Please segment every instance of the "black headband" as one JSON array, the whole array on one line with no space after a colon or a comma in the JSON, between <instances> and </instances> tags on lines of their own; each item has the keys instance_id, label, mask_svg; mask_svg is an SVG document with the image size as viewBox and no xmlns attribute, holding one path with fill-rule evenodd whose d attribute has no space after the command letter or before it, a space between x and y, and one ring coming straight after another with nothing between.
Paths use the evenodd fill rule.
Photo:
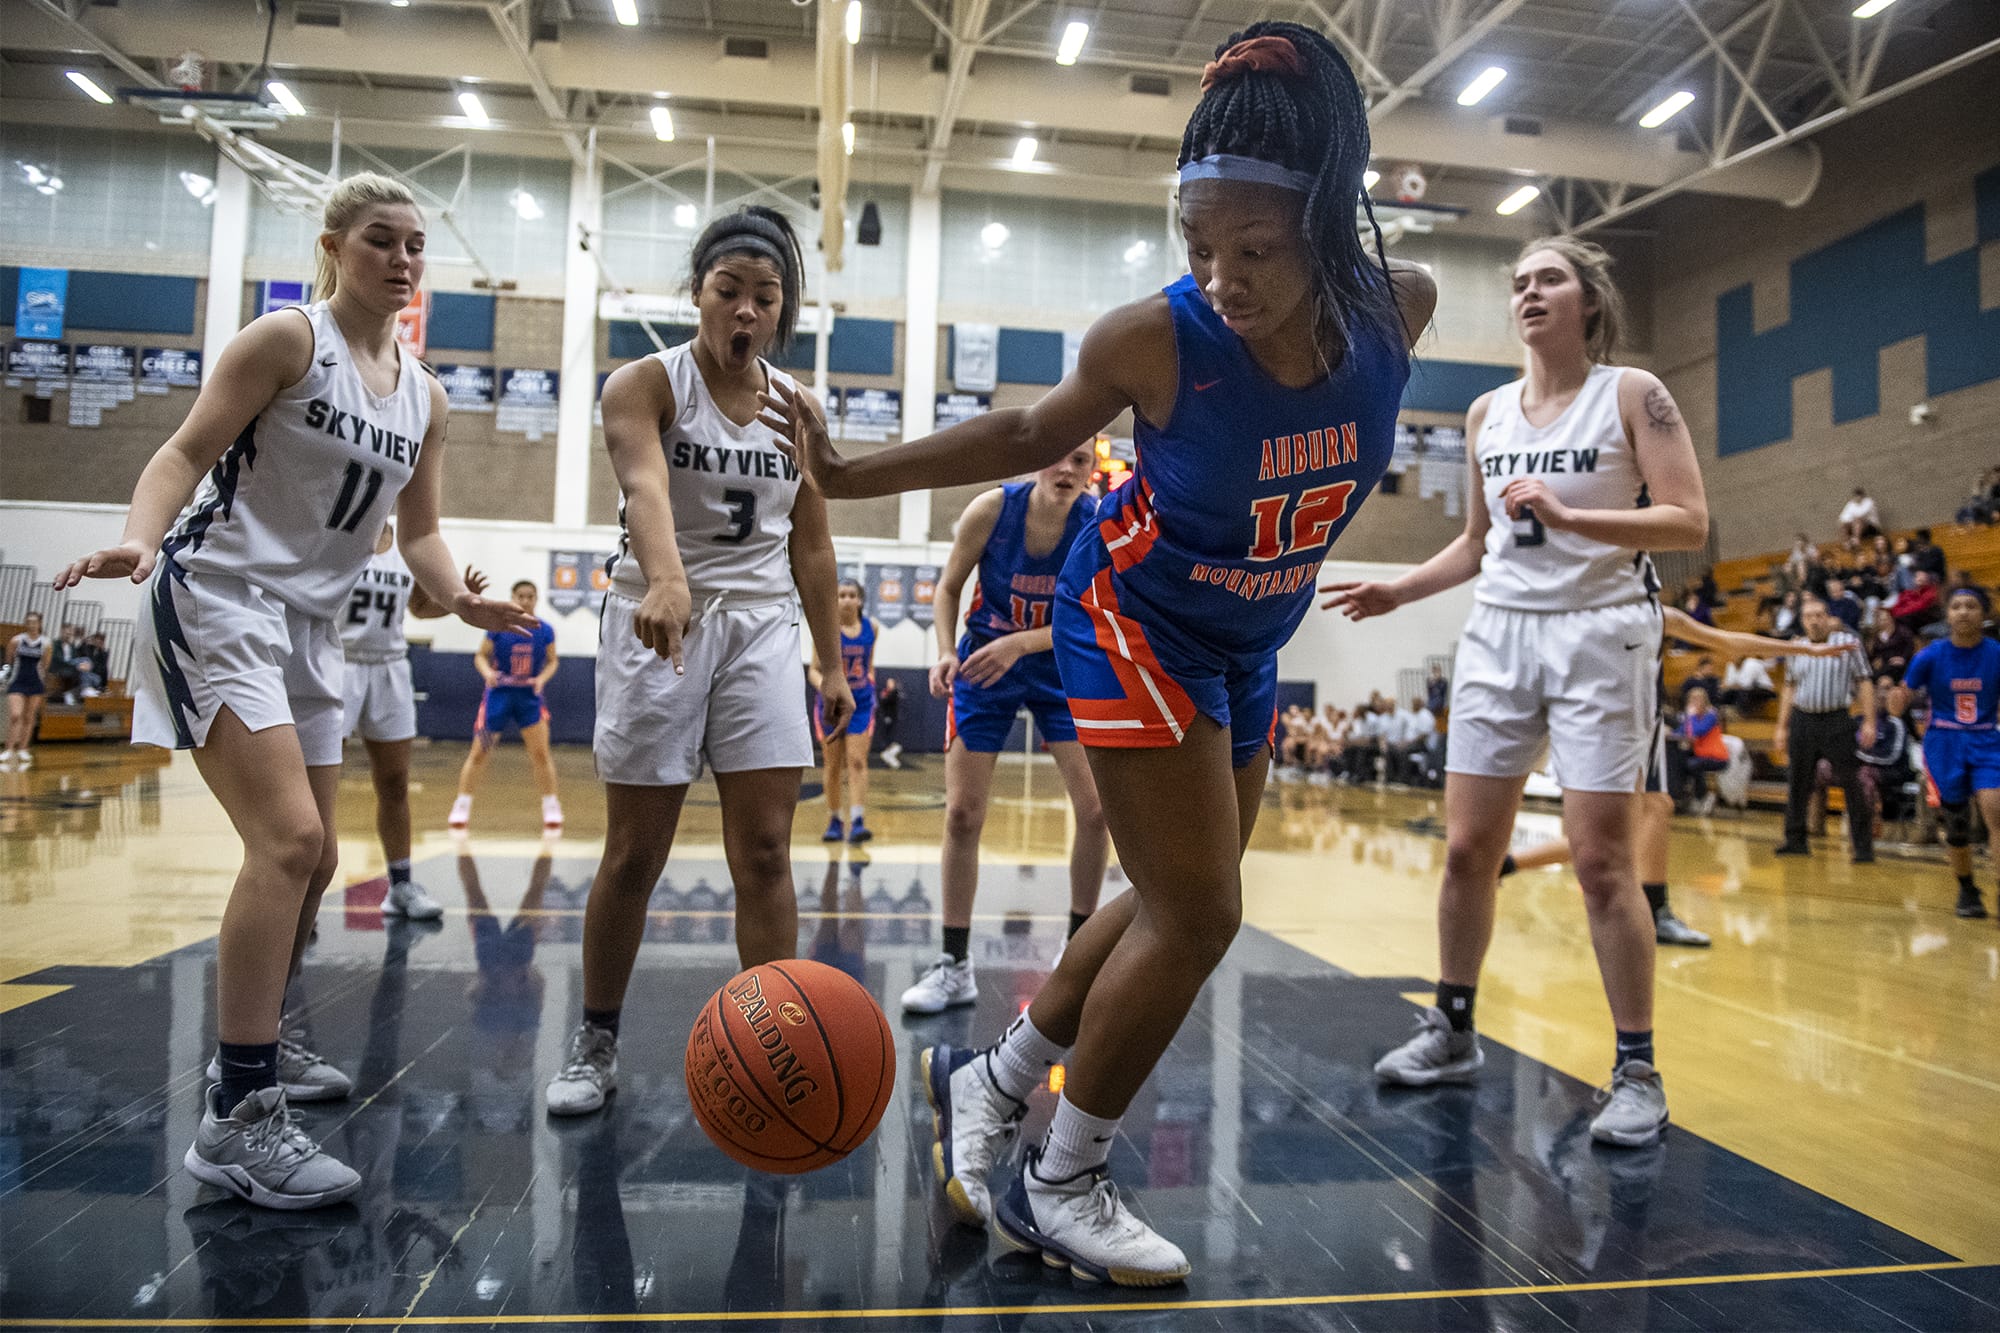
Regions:
<instances>
[{"instance_id":1,"label":"black headband","mask_svg":"<svg viewBox=\"0 0 2000 1333\"><path fill-rule=\"evenodd\" d=\"M721 253L747 251L769 259L776 265L782 275L791 276L791 259L778 245L760 234L747 230L725 234L711 241L699 256L695 267L698 272L705 271L716 256Z\"/></svg>"}]
</instances>

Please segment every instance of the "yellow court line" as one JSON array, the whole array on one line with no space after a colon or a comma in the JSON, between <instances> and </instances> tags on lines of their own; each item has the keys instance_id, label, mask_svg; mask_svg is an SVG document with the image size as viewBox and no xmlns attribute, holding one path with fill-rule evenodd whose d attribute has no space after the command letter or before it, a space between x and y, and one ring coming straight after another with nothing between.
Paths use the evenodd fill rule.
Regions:
<instances>
[{"instance_id":1,"label":"yellow court line","mask_svg":"<svg viewBox=\"0 0 2000 1333\"><path fill-rule=\"evenodd\" d=\"M6 1013L42 999L70 989L70 985L15 984L0 984L0 1013Z\"/></svg>"},{"instance_id":2,"label":"yellow court line","mask_svg":"<svg viewBox=\"0 0 2000 1333\"><path fill-rule=\"evenodd\" d=\"M554 1325L578 1323L637 1323L847 1321L870 1319L923 1319L1063 1314L1110 1314L1126 1312L1227 1310L1557 1295L1605 1291L1665 1289L1962 1270L1987 1266L1955 1260L1812 1270L1378 1293L1350 1293L1254 1298L1022 1304L1005 1306L585 1314L540 1314L460 1316L377 1316L282 1319L0 1319L0 1327L108 1328L153 1327L239 1327L398 1326L412 1323L442 1326L497 1325Z\"/></svg>"}]
</instances>

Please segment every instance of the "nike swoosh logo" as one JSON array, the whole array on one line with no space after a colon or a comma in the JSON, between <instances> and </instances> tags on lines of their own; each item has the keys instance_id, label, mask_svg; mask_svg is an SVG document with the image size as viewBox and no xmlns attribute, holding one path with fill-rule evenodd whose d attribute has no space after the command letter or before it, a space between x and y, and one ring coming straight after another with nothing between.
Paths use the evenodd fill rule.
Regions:
<instances>
[{"instance_id":1,"label":"nike swoosh logo","mask_svg":"<svg viewBox=\"0 0 2000 1333\"><path fill-rule=\"evenodd\" d=\"M1221 382L1221 377L1204 383L1195 382L1192 386L1195 392L1202 392Z\"/></svg>"},{"instance_id":2,"label":"nike swoosh logo","mask_svg":"<svg viewBox=\"0 0 2000 1333\"><path fill-rule=\"evenodd\" d=\"M1625 650L1635 650L1642 646L1641 644L1625 644L1623 646Z\"/></svg>"},{"instance_id":3,"label":"nike swoosh logo","mask_svg":"<svg viewBox=\"0 0 2000 1333\"><path fill-rule=\"evenodd\" d=\"M319 363L322 367L330 367L336 365L336 359L332 357L328 357L321 360Z\"/></svg>"},{"instance_id":4,"label":"nike swoosh logo","mask_svg":"<svg viewBox=\"0 0 2000 1333\"><path fill-rule=\"evenodd\" d=\"M1111 1141L1110 1136L1093 1136L1092 1143L1106 1143Z\"/></svg>"}]
</instances>

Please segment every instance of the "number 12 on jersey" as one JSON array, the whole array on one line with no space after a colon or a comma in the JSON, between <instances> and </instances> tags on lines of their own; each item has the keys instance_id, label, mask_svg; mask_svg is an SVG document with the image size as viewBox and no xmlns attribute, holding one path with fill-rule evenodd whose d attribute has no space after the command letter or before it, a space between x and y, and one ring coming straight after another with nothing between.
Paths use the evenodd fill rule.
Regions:
<instances>
[{"instance_id":1,"label":"number 12 on jersey","mask_svg":"<svg viewBox=\"0 0 2000 1333\"><path fill-rule=\"evenodd\" d=\"M1358 483L1343 481L1309 489L1299 494L1291 509L1288 541L1286 537L1286 510L1293 498L1287 494L1268 496L1252 502L1251 509L1255 524L1254 541L1246 557L1251 560L1268 561L1301 551L1327 545L1330 529L1344 516L1349 500Z\"/></svg>"}]
</instances>

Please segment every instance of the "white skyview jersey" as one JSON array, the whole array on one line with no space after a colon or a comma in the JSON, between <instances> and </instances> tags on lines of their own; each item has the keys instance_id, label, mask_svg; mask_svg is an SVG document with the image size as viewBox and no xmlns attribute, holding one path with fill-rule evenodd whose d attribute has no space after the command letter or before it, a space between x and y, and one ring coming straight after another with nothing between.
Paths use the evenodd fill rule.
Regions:
<instances>
[{"instance_id":1,"label":"white skyview jersey","mask_svg":"<svg viewBox=\"0 0 2000 1333\"><path fill-rule=\"evenodd\" d=\"M411 476L430 420L429 377L415 358L399 348L400 368L396 390L379 398L366 388L335 320L323 301L302 311L311 321L315 346L306 377L280 393L231 445L201 484L162 545L164 557L181 570L226 574L254 584L309 615L330 620L341 614L399 493Z\"/></svg>"},{"instance_id":2,"label":"white skyview jersey","mask_svg":"<svg viewBox=\"0 0 2000 1333\"><path fill-rule=\"evenodd\" d=\"M1567 507L1586 509L1636 508L1648 504L1645 485L1622 423L1618 401L1621 368L1597 364L1569 407L1554 421L1538 429L1521 412L1522 380L1496 389L1474 447L1491 520L1474 596L1486 604L1531 611L1574 611L1641 601L1659 591L1648 555L1571 533L1548 530L1532 517L1508 520L1501 494L1515 478L1539 477Z\"/></svg>"},{"instance_id":3,"label":"white skyview jersey","mask_svg":"<svg viewBox=\"0 0 2000 1333\"><path fill-rule=\"evenodd\" d=\"M798 468L778 449L772 430L758 422L740 427L720 413L703 380L690 342L653 354L669 372L676 418L660 432L669 470L669 497L682 565L696 606L715 593L777 597L795 591L788 555L792 508L800 486ZM626 597L642 600L647 589L644 574L631 551L629 533L624 533L612 566L612 588ZM761 362L771 381L797 386L795 380Z\"/></svg>"},{"instance_id":4,"label":"white skyview jersey","mask_svg":"<svg viewBox=\"0 0 2000 1333\"><path fill-rule=\"evenodd\" d=\"M339 624L344 652L349 661L356 662L393 660L408 654L403 624L415 578L393 543L387 551L372 555L350 595Z\"/></svg>"}]
</instances>

